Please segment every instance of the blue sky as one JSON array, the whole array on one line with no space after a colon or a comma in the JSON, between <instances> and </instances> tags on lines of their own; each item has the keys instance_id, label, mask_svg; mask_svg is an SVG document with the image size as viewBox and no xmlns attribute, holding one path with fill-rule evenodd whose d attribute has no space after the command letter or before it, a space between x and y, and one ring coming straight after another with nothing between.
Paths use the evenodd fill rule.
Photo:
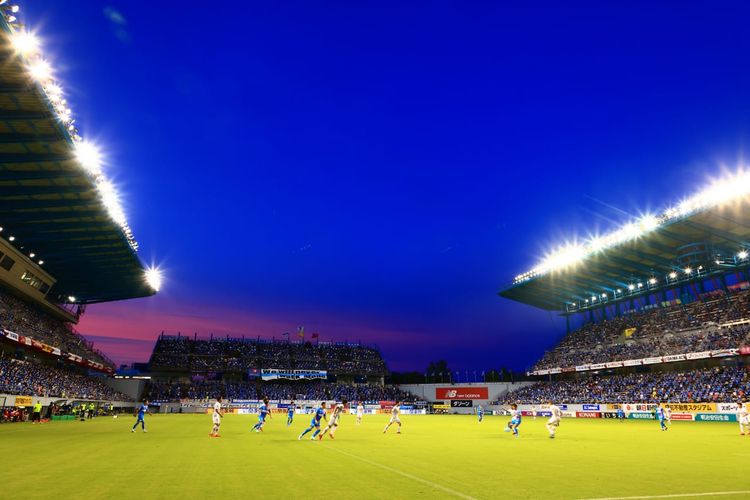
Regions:
<instances>
[{"instance_id":1,"label":"blue sky","mask_svg":"<svg viewBox=\"0 0 750 500\"><path fill-rule=\"evenodd\" d=\"M160 330L272 337L301 325L325 339L358 340L379 345L393 368L423 370L431 359L446 358L455 369L526 368L562 335L565 326L555 315L500 299L495 293L562 240L586 236L679 199L742 161L748 134L750 80L744 6L678 2L537 4L470 2L350 2L310 4L305 2L56 2L39 0L21 5L28 25L37 29L67 91L84 136L98 141L108 154L110 174L125 192L125 208L145 262L161 264L167 272L164 290L155 298L90 307L79 328L120 361L143 360Z\"/></svg>"}]
</instances>

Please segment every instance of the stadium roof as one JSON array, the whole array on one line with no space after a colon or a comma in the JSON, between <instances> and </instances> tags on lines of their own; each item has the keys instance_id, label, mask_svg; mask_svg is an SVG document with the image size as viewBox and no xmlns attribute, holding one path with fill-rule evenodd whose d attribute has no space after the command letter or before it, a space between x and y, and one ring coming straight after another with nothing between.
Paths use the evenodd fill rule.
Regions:
<instances>
[{"instance_id":1,"label":"stadium roof","mask_svg":"<svg viewBox=\"0 0 750 500\"><path fill-rule=\"evenodd\" d=\"M544 309L572 313L675 288L684 284L721 276L750 266L750 173L742 172L714 184L703 191L656 216L647 215L605 236L593 238L585 243L567 245L552 254L533 269L516 277L512 285L500 291L500 296Z\"/></svg>"},{"instance_id":2,"label":"stadium roof","mask_svg":"<svg viewBox=\"0 0 750 500\"><path fill-rule=\"evenodd\" d=\"M74 296L77 303L91 303L153 295L158 288L146 280L147 271L135 253L137 245L126 222L113 185L104 177L97 152L84 142L78 134L68 105L51 69L39 52L35 37L19 27L16 20L17 6L0 5L0 193L0 234L55 278L58 282L51 293L58 296Z\"/></svg>"}]
</instances>

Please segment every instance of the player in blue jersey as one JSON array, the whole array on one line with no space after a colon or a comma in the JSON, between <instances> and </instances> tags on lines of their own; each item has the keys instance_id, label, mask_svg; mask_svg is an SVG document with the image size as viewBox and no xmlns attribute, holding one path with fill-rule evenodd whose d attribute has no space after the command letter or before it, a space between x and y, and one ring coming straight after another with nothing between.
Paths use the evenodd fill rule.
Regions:
<instances>
[{"instance_id":1,"label":"player in blue jersey","mask_svg":"<svg viewBox=\"0 0 750 500\"><path fill-rule=\"evenodd\" d=\"M293 422L294 417L296 408L295 402L291 400L291 403L287 410L287 427L291 425Z\"/></svg>"},{"instance_id":2,"label":"player in blue jersey","mask_svg":"<svg viewBox=\"0 0 750 500\"><path fill-rule=\"evenodd\" d=\"M145 400L142 404L137 407L134 413L134 416L138 416L136 422L132 428L130 432L134 432L140 422L143 432L147 432L145 426L145 422L144 418L146 413L151 414L149 410L148 404L148 400Z\"/></svg>"},{"instance_id":3,"label":"player in blue jersey","mask_svg":"<svg viewBox=\"0 0 750 500\"><path fill-rule=\"evenodd\" d=\"M517 404L511 404L511 409L510 411L512 419L508 423L506 428L503 432L513 432L515 437L519 437L518 427L520 426L521 422L521 412L517 408Z\"/></svg>"},{"instance_id":4,"label":"player in blue jersey","mask_svg":"<svg viewBox=\"0 0 750 500\"><path fill-rule=\"evenodd\" d=\"M665 431L668 430L668 426L666 424L666 414L664 409L661 404L656 409L656 417L659 422L661 429L661 431Z\"/></svg>"},{"instance_id":5,"label":"player in blue jersey","mask_svg":"<svg viewBox=\"0 0 750 500\"><path fill-rule=\"evenodd\" d=\"M262 403L259 408L258 421L251 430L252 433L253 429L256 433L263 431L263 427L266 419L270 412L269 405L269 399L263 399Z\"/></svg>"},{"instance_id":6,"label":"player in blue jersey","mask_svg":"<svg viewBox=\"0 0 750 500\"><path fill-rule=\"evenodd\" d=\"M326 417L326 403L321 401L320 407L317 408L314 414L309 427L299 435L298 440L301 440L303 437L314 429L316 429L311 438L313 441L321 431L321 420Z\"/></svg>"},{"instance_id":7,"label":"player in blue jersey","mask_svg":"<svg viewBox=\"0 0 750 500\"><path fill-rule=\"evenodd\" d=\"M618 406L617 411L617 418L621 421L619 422L624 422L626 416L623 408L621 407L623 406Z\"/></svg>"},{"instance_id":8,"label":"player in blue jersey","mask_svg":"<svg viewBox=\"0 0 750 500\"><path fill-rule=\"evenodd\" d=\"M483 409L481 405L479 405L476 410L477 412L478 422L482 423L484 413Z\"/></svg>"}]
</instances>

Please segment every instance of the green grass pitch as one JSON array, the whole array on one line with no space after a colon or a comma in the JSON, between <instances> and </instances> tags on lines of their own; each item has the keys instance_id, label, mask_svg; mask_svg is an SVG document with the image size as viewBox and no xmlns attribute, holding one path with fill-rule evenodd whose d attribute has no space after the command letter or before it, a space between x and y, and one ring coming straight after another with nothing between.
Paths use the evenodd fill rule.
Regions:
<instances>
[{"instance_id":1,"label":"green grass pitch","mask_svg":"<svg viewBox=\"0 0 750 500\"><path fill-rule=\"evenodd\" d=\"M298 414L293 425L287 429L285 416L277 413L261 434L248 432L257 419L250 415L226 415L219 439L208 438L212 419L207 415L156 415L147 417L148 433L129 432L135 420L132 416L99 417L92 421L53 422L41 425L9 424L0 426L0 447L3 459L0 480L18 498L252 498L308 498L334 496L342 498L499 498L564 499L667 495L750 490L750 436L740 436L737 424L674 422L670 431L662 433L655 421L563 420L556 440L550 440L544 426L545 419L524 418L519 440L502 431L508 417L487 417L480 425L473 416L402 416L404 434L396 435L394 426L387 435L381 434L387 415L367 416L360 427L353 416L345 415L334 440L296 440L311 418ZM749 492L723 495L716 498L750 497Z\"/></svg>"}]
</instances>

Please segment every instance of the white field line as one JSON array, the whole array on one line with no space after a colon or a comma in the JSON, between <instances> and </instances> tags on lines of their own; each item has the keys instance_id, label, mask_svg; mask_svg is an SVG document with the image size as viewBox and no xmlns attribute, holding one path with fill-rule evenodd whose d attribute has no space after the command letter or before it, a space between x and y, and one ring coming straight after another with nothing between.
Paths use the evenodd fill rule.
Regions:
<instances>
[{"instance_id":1,"label":"white field line","mask_svg":"<svg viewBox=\"0 0 750 500\"><path fill-rule=\"evenodd\" d=\"M690 493L671 494L659 495L625 496L627 497L606 497L582 499L580 500L635 500L679 498L690 498L712 496L727 496L746 495L750 494L750 490L738 490L736 491L724 491L712 492Z\"/></svg>"},{"instance_id":2,"label":"white field line","mask_svg":"<svg viewBox=\"0 0 750 500\"><path fill-rule=\"evenodd\" d=\"M433 482L408 473L385 465L338 449L333 447L326 447L326 449L334 451L354 459L381 469L429 486L435 489L454 496L468 500L477 500L476 498Z\"/></svg>"}]
</instances>

